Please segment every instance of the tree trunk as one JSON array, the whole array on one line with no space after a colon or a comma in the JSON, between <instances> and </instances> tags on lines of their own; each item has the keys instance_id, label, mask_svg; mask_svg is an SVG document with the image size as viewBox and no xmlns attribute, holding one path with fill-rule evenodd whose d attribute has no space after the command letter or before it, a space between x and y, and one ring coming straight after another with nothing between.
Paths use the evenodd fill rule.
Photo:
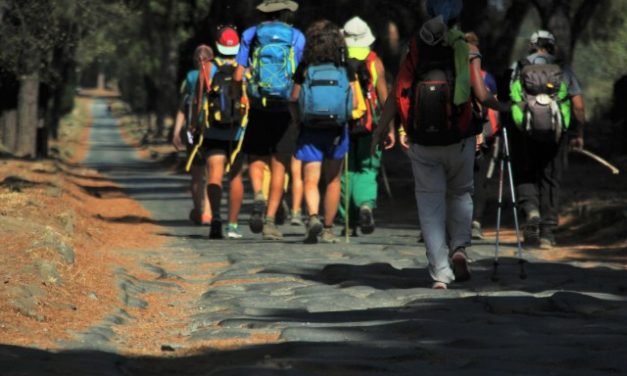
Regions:
<instances>
[{"instance_id":1,"label":"tree trunk","mask_svg":"<svg viewBox=\"0 0 627 376\"><path fill-rule=\"evenodd\" d=\"M5 148L11 153L15 153L15 149L17 136L17 110L8 110L3 113L1 119L3 126L2 138L2 142Z\"/></svg>"},{"instance_id":2,"label":"tree trunk","mask_svg":"<svg viewBox=\"0 0 627 376\"><path fill-rule=\"evenodd\" d=\"M39 73L31 74L20 77L20 85L18 97L18 108L17 112L18 126L18 130L15 155L19 157L25 157L34 158L36 155L36 141L37 135L38 113Z\"/></svg>"}]
</instances>

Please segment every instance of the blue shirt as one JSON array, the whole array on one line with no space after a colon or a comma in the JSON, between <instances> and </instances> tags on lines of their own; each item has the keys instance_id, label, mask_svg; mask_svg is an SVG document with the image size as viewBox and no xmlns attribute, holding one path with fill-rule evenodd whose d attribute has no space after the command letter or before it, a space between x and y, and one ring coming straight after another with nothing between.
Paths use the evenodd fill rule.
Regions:
<instances>
[{"instance_id":1,"label":"blue shirt","mask_svg":"<svg viewBox=\"0 0 627 376\"><path fill-rule=\"evenodd\" d=\"M250 62L251 48L255 39L257 30L257 26L254 26L247 29L242 33L239 52L236 58L237 63L245 68L248 68ZM305 37L301 31L293 27L293 37L292 44L294 51L297 66L301 61L305 45Z\"/></svg>"}]
</instances>

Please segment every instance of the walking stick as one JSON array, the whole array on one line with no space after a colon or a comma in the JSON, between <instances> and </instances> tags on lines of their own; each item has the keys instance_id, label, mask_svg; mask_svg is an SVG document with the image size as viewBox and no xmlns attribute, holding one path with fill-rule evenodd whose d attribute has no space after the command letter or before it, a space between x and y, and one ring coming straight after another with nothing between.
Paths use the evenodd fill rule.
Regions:
<instances>
[{"instance_id":1,"label":"walking stick","mask_svg":"<svg viewBox=\"0 0 627 376\"><path fill-rule=\"evenodd\" d=\"M344 163L345 185L344 205L345 219L345 241L347 244L350 243L349 222L349 187L350 189L349 181L348 164L349 158L349 154L347 150L344 157Z\"/></svg>"},{"instance_id":2,"label":"walking stick","mask_svg":"<svg viewBox=\"0 0 627 376\"><path fill-rule=\"evenodd\" d=\"M507 164L508 180L510 187L510 193L512 200L517 245L517 249L520 269L519 277L526 280L527 276L525 269L525 261L522 255L522 245L520 237L520 231L514 184L512 170L507 131L506 127L502 127L502 137L503 149L501 153L499 164L499 184L498 203L495 248L495 254L492 278L493 281L498 281L500 234L501 217L503 202L503 188L504 182L505 164Z\"/></svg>"}]
</instances>

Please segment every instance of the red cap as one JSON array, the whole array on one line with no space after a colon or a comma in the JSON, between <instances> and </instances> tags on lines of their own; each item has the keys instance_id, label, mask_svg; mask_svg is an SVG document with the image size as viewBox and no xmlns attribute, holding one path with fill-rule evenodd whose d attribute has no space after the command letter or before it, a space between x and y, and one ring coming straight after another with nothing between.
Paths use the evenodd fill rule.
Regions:
<instances>
[{"instance_id":1,"label":"red cap","mask_svg":"<svg viewBox=\"0 0 627 376\"><path fill-rule=\"evenodd\" d=\"M223 55L235 55L238 53L240 45L240 39L238 34L233 28L227 27L220 31L218 39L216 43L218 51Z\"/></svg>"}]
</instances>

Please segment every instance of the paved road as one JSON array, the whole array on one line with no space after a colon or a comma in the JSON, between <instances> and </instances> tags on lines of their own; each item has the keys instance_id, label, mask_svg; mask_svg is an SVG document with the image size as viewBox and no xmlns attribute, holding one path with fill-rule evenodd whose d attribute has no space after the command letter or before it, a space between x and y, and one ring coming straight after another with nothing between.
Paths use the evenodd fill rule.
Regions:
<instances>
[{"instance_id":1,"label":"paved road","mask_svg":"<svg viewBox=\"0 0 627 376\"><path fill-rule=\"evenodd\" d=\"M185 188L188 178L164 172L151 163L139 160L133 149L123 144L114 121L109 117L102 101L94 105L94 126L87 164L124 185L126 191L153 213L153 220L165 227L163 235L171 239L165 249L127 252L142 257L141 266L151 277L140 278L124 270L117 270L121 300L103 323L75 336L77 340L63 344L68 351L53 353L31 349L0 347L0 375L78 374L85 375L365 375L604 375L627 374L627 280L625 270L602 266L588 269L573 263L546 263L533 258L527 269L530 278L520 281L515 258L502 259L501 278L497 283L490 281L493 247L486 243L473 247L473 279L466 284L452 285L448 291L430 290L424 248L415 242L417 234L411 223L394 223L393 219L408 217L392 212L372 236L354 238L350 244L328 245L302 245L303 228L286 227L286 242L264 242L248 232L242 241L208 241L206 228L190 227L186 219L189 203ZM161 358L143 357L122 353L136 337L137 328L150 324L147 320L161 320L160 332L148 333L146 347L152 352L163 350ZM146 295L161 295L168 302L157 316L129 315L129 310L150 310Z\"/></svg>"}]
</instances>

